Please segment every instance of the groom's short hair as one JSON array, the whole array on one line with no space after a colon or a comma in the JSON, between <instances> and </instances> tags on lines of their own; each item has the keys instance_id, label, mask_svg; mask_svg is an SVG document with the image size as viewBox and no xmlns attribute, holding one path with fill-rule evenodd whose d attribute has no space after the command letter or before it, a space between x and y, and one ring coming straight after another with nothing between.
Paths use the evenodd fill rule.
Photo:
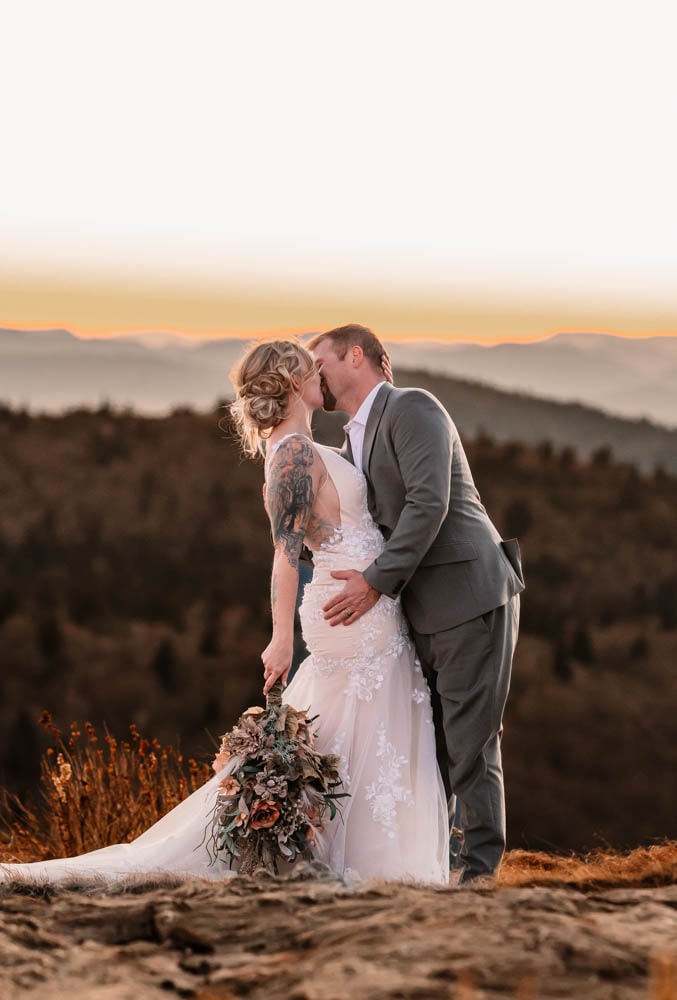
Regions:
<instances>
[{"instance_id":1,"label":"groom's short hair","mask_svg":"<svg viewBox=\"0 0 677 1000\"><path fill-rule=\"evenodd\" d=\"M349 324L314 336L306 346L311 351L323 341L330 340L337 357L342 360L351 347L358 346L362 349L364 355L377 370L381 371L381 363L385 350L383 344L369 328L356 324Z\"/></svg>"}]
</instances>

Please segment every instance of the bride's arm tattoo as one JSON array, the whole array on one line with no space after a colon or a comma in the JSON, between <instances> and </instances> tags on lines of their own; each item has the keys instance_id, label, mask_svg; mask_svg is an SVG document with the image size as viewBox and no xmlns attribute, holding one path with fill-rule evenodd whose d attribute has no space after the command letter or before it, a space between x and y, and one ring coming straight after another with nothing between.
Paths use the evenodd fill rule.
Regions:
<instances>
[{"instance_id":1,"label":"bride's arm tattoo","mask_svg":"<svg viewBox=\"0 0 677 1000\"><path fill-rule=\"evenodd\" d=\"M313 450L307 441L291 438L281 444L271 465L267 488L267 503L275 546L280 545L292 567L297 568L315 497L313 487L312 467L314 460Z\"/></svg>"},{"instance_id":2,"label":"bride's arm tattoo","mask_svg":"<svg viewBox=\"0 0 677 1000\"><path fill-rule=\"evenodd\" d=\"M312 547L319 548L323 542L325 542L332 537L336 530L336 524L327 518L315 513L311 513L308 523L306 533L307 540L312 543Z\"/></svg>"}]
</instances>

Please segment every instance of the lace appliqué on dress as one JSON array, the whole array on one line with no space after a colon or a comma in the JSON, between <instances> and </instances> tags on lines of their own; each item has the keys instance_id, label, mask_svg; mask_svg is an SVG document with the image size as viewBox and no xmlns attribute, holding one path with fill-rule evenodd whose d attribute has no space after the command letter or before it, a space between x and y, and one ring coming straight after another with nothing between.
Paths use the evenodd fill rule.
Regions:
<instances>
[{"instance_id":1,"label":"lace appliqu\u00e9 on dress","mask_svg":"<svg viewBox=\"0 0 677 1000\"><path fill-rule=\"evenodd\" d=\"M350 791L351 777L349 771L348 759L346 755L347 735L346 731L343 730L337 734L328 752L337 756L340 758L339 773L342 779L345 791Z\"/></svg>"},{"instance_id":2,"label":"lace appliqu\u00e9 on dress","mask_svg":"<svg viewBox=\"0 0 677 1000\"><path fill-rule=\"evenodd\" d=\"M352 658L311 656L308 665L309 670L322 676L326 676L339 672L345 672L347 676L347 682L344 691L345 696L352 696L364 701L372 701L375 692L379 690L384 681L382 657L377 654L368 654L366 650L367 642L363 645L365 652L363 656Z\"/></svg>"},{"instance_id":3,"label":"lace appliqu\u00e9 on dress","mask_svg":"<svg viewBox=\"0 0 677 1000\"><path fill-rule=\"evenodd\" d=\"M384 670L409 647L411 642L406 625L402 620L394 630L392 625L401 618L400 602L383 594L376 605L350 628L354 640L350 656L331 656L313 652L305 668L321 676L339 673L346 674L345 695L355 697L363 701L371 701L384 682ZM328 597L324 588L314 588L311 583L306 589L300 611L303 628L306 635L313 625L324 625L323 605ZM329 541L313 556L317 570L328 556ZM382 548L383 538L371 522L369 549L374 552L374 530L378 538L376 553ZM342 533L341 558L348 560L345 550L345 535L355 538L353 531ZM364 558L363 542L356 542ZM332 565L336 564L335 553L331 553Z\"/></svg>"},{"instance_id":4,"label":"lace appliqu\u00e9 on dress","mask_svg":"<svg viewBox=\"0 0 677 1000\"><path fill-rule=\"evenodd\" d=\"M363 701L371 701L384 682L384 669L391 665L394 659L402 655L410 642L406 626L401 624L388 645L384 648L382 638L392 626L391 622L399 613L399 603L383 595L373 609L351 627L359 637L355 645L356 654L349 657L312 655L308 663L308 669L322 676L340 672L346 674L345 695L355 697ZM314 595L311 590L301 607L302 619L309 622L323 620L322 606L314 601Z\"/></svg>"},{"instance_id":5,"label":"lace appliqu\u00e9 on dress","mask_svg":"<svg viewBox=\"0 0 677 1000\"><path fill-rule=\"evenodd\" d=\"M339 551L342 558L355 559L375 558L383 550L383 536L370 518L359 525L346 528L339 526L335 527L332 535L313 553L314 563L321 566L329 557L333 559Z\"/></svg>"},{"instance_id":6,"label":"lace appliqu\u00e9 on dress","mask_svg":"<svg viewBox=\"0 0 677 1000\"><path fill-rule=\"evenodd\" d=\"M399 802L411 807L414 803L412 792L401 783L402 767L408 763L406 758L397 754L395 747L387 741L385 724L381 723L377 729L378 745L376 755L382 762L379 768L379 775L377 781L368 786L365 793L366 800L370 802L374 822L382 825L390 839L396 837L396 807Z\"/></svg>"},{"instance_id":7,"label":"lace appliqu\u00e9 on dress","mask_svg":"<svg viewBox=\"0 0 677 1000\"><path fill-rule=\"evenodd\" d=\"M414 685L412 688L412 699L416 705L420 705L428 702L429 710L424 713L424 719L427 725L433 726L432 712L430 705L430 691L422 670L419 657L415 654L413 665L413 671Z\"/></svg>"}]
</instances>

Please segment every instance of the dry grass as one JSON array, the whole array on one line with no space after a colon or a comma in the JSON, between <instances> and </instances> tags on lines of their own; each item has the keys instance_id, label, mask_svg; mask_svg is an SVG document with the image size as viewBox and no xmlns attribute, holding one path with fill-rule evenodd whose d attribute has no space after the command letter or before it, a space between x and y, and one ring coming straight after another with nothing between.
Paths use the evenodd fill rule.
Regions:
<instances>
[{"instance_id":1,"label":"dry grass","mask_svg":"<svg viewBox=\"0 0 677 1000\"><path fill-rule=\"evenodd\" d=\"M661 844L645 848L639 848L623 853L609 849L596 851L583 855L557 856L544 853L515 850L507 853L499 873L498 887L523 887L536 886L567 887L592 890L598 888L659 886L677 882L677 842L667 841Z\"/></svg>"},{"instance_id":2,"label":"dry grass","mask_svg":"<svg viewBox=\"0 0 677 1000\"><path fill-rule=\"evenodd\" d=\"M0 794L0 862L26 862L62 857L70 857L111 844L131 841L205 782L212 774L209 767L184 758L171 746L163 746L156 740L146 740L132 724L129 739L120 741L106 732L101 741L90 722L84 724L84 734L77 723L71 724L69 736L65 737L53 726L49 714L44 712L40 722L56 744L46 750L41 767L41 795L38 805L27 804L3 790Z\"/></svg>"},{"instance_id":3,"label":"dry grass","mask_svg":"<svg viewBox=\"0 0 677 1000\"><path fill-rule=\"evenodd\" d=\"M0 862L21 862L73 856L114 843L130 842L211 777L210 767L185 759L173 748L145 738L131 725L129 738L121 742L106 732L101 741L91 724L72 724L67 738L55 729L47 712L40 721L55 743L43 755L40 802L31 806L0 790ZM498 879L498 888L544 886L592 890L600 888L658 886L677 882L677 842L671 841L625 853L602 849L586 855L562 856L518 850L507 852Z\"/></svg>"}]
</instances>

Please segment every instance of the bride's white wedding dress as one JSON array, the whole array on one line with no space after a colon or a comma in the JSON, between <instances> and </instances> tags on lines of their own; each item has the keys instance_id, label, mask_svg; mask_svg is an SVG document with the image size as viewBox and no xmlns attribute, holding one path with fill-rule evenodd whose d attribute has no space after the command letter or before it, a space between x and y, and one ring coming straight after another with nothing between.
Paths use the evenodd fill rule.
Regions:
<instances>
[{"instance_id":1,"label":"bride's white wedding dress","mask_svg":"<svg viewBox=\"0 0 677 1000\"><path fill-rule=\"evenodd\" d=\"M446 797L437 764L429 693L398 602L383 595L373 609L352 625L331 627L323 618L322 605L345 585L330 576L332 570L367 567L383 548L384 539L368 513L364 475L332 450L313 443L315 460L324 464L327 488L339 514L333 536L314 552L313 580L306 587L300 613L304 638L310 653L283 694L283 701L318 716L316 746L321 752L339 754L345 790L351 795L341 801L341 814L326 823L315 847L315 856L338 873L363 878L401 879L444 884L448 881L448 825ZM207 846L217 788L230 769L226 767L133 842L114 845L74 858L0 866L0 880L18 877L54 882L91 876L110 882L133 875L166 872L217 880L235 874L223 860L214 860Z\"/></svg>"}]
</instances>

